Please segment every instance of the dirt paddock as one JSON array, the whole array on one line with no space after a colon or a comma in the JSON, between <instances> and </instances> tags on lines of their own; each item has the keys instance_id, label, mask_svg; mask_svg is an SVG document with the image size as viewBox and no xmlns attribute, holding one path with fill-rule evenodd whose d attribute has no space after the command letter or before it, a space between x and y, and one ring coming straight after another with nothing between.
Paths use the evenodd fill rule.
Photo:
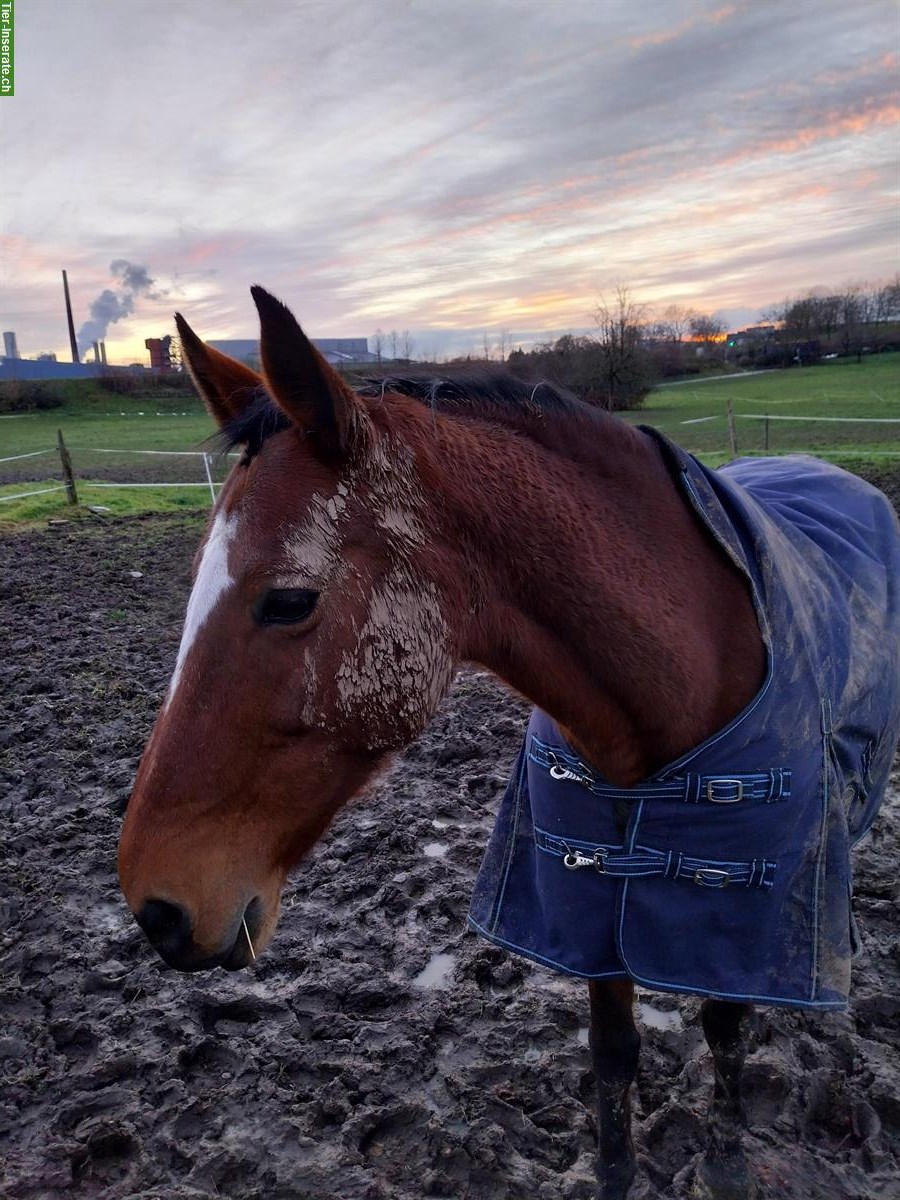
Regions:
<instances>
[{"instance_id":1,"label":"dirt paddock","mask_svg":"<svg viewBox=\"0 0 900 1200\"><path fill-rule=\"evenodd\" d=\"M174 661L199 517L157 517L70 525L0 538L3 724L0 728L0 812L3 824L0 900L0 1194L10 1200L236 1197L245 1200L585 1200L593 1195L595 1144L585 986L505 955L464 930L469 891L523 726L526 707L482 673L464 672L430 728L366 797L351 806L289 884L281 926L267 955L248 973L183 976L162 967L125 911L115 876L116 837L135 768ZM856 910L863 942L848 1013L821 1016L757 1009L746 1075L748 1148L767 1195L785 1200L897 1198L900 1163L900 793L894 787L873 834L856 852ZM691 1164L699 1152L712 1074L694 1000L646 994L640 996L643 1050L635 1097L642 1179L634 1199L689 1196Z\"/></svg>"}]
</instances>

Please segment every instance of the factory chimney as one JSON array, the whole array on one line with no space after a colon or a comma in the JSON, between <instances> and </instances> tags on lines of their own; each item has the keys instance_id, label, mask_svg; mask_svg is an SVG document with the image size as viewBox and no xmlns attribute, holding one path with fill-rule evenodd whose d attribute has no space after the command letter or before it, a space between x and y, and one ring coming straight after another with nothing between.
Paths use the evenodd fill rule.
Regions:
<instances>
[{"instance_id":1,"label":"factory chimney","mask_svg":"<svg viewBox=\"0 0 900 1200\"><path fill-rule=\"evenodd\" d=\"M107 357L106 352L105 341L101 340L99 344L100 348L100 353L101 361L102 365L107 366Z\"/></svg>"},{"instance_id":2,"label":"factory chimney","mask_svg":"<svg viewBox=\"0 0 900 1200\"><path fill-rule=\"evenodd\" d=\"M12 331L3 331L4 349L5 357L11 359L19 359L19 354L17 346L16 334Z\"/></svg>"},{"instance_id":3,"label":"factory chimney","mask_svg":"<svg viewBox=\"0 0 900 1200\"><path fill-rule=\"evenodd\" d=\"M100 354L99 343L93 340L92 345L94 356L94 363L99 365L101 361Z\"/></svg>"},{"instance_id":4,"label":"factory chimney","mask_svg":"<svg viewBox=\"0 0 900 1200\"><path fill-rule=\"evenodd\" d=\"M73 317L69 291L66 270L63 268L62 273L69 334L72 358L72 363L79 363L80 361L74 327Z\"/></svg>"}]
</instances>

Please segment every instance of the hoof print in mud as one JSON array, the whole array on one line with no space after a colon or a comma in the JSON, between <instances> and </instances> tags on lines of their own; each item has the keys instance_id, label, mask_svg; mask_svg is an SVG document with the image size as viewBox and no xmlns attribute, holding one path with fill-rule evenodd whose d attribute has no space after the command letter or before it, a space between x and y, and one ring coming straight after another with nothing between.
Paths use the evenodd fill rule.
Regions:
<instances>
[{"instance_id":1,"label":"hoof print in mud","mask_svg":"<svg viewBox=\"0 0 900 1200\"><path fill-rule=\"evenodd\" d=\"M692 1200L758 1200L760 1190L752 1174L750 1166L742 1154L726 1159L712 1159L706 1156L701 1157L696 1167L692 1190Z\"/></svg>"}]
</instances>

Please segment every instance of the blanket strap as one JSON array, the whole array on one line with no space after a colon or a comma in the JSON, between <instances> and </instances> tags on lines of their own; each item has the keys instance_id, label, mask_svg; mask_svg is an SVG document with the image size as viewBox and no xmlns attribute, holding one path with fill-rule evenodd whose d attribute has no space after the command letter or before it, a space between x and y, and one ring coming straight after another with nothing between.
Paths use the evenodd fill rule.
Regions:
<instances>
[{"instance_id":1,"label":"blanket strap","mask_svg":"<svg viewBox=\"0 0 900 1200\"><path fill-rule=\"evenodd\" d=\"M737 773L726 775L690 772L625 788L618 788L599 779L585 763L556 747L547 746L532 735L529 751L531 761L548 770L554 780L576 782L597 796L610 800L680 801L693 804L706 803L725 805L746 801L770 803L791 799L791 770L786 768L774 768L752 773Z\"/></svg>"},{"instance_id":2,"label":"blanket strap","mask_svg":"<svg viewBox=\"0 0 900 1200\"><path fill-rule=\"evenodd\" d=\"M602 875L617 878L664 878L690 881L699 886L718 889L728 886L769 889L773 886L777 864L772 860L756 859L748 861L723 861L697 857L670 850L665 851L639 845L629 852L622 846L589 843L575 839L565 839L535 827L535 842L542 851L561 858L565 867L571 870L592 868Z\"/></svg>"}]
</instances>

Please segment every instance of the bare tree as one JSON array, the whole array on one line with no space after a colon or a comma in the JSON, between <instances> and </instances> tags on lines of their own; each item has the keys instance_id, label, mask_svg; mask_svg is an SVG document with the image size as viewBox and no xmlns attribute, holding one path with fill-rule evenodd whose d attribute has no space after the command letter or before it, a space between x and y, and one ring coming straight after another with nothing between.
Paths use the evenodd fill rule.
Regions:
<instances>
[{"instance_id":1,"label":"bare tree","mask_svg":"<svg viewBox=\"0 0 900 1200\"><path fill-rule=\"evenodd\" d=\"M864 337L863 327L867 316L868 300L863 285L859 284L847 285L840 297L840 320L842 344L845 354L855 353L859 362L861 360Z\"/></svg>"},{"instance_id":2,"label":"bare tree","mask_svg":"<svg viewBox=\"0 0 900 1200\"><path fill-rule=\"evenodd\" d=\"M391 357L395 362L398 356L399 334L395 329L392 329L388 335L388 342L390 347Z\"/></svg>"},{"instance_id":3,"label":"bare tree","mask_svg":"<svg viewBox=\"0 0 900 1200\"><path fill-rule=\"evenodd\" d=\"M499 358L501 362L505 363L512 347L512 337L510 331L504 328L500 330L496 342Z\"/></svg>"},{"instance_id":4,"label":"bare tree","mask_svg":"<svg viewBox=\"0 0 900 1200\"><path fill-rule=\"evenodd\" d=\"M892 281L885 285L881 290L881 302L884 321L900 321L900 273L897 273Z\"/></svg>"},{"instance_id":5,"label":"bare tree","mask_svg":"<svg viewBox=\"0 0 900 1200\"><path fill-rule=\"evenodd\" d=\"M415 345L415 340L411 335L408 329L404 329L400 337L401 353L404 360L409 361L412 359L413 352Z\"/></svg>"},{"instance_id":6,"label":"bare tree","mask_svg":"<svg viewBox=\"0 0 900 1200\"><path fill-rule=\"evenodd\" d=\"M624 284L619 284L611 301L602 296L593 315L598 332L597 342L601 350L602 384L607 408L611 410L631 407L639 404L651 385L652 367L649 356L643 344L643 333L645 306L637 302Z\"/></svg>"},{"instance_id":7,"label":"bare tree","mask_svg":"<svg viewBox=\"0 0 900 1200\"><path fill-rule=\"evenodd\" d=\"M382 329L378 328L373 336L372 340L377 362L381 364L385 345L385 335Z\"/></svg>"},{"instance_id":8,"label":"bare tree","mask_svg":"<svg viewBox=\"0 0 900 1200\"><path fill-rule=\"evenodd\" d=\"M892 281L879 286L873 291L871 299L871 320L876 326L900 319L900 273L898 273Z\"/></svg>"},{"instance_id":9,"label":"bare tree","mask_svg":"<svg viewBox=\"0 0 900 1200\"><path fill-rule=\"evenodd\" d=\"M692 313L689 325L691 336L697 341L707 344L713 344L721 342L726 331L726 326L723 320L715 314Z\"/></svg>"},{"instance_id":10,"label":"bare tree","mask_svg":"<svg viewBox=\"0 0 900 1200\"><path fill-rule=\"evenodd\" d=\"M668 306L654 324L656 335L662 339L676 344L681 342L691 328L691 324L697 315L693 309L685 308L676 304Z\"/></svg>"},{"instance_id":11,"label":"bare tree","mask_svg":"<svg viewBox=\"0 0 900 1200\"><path fill-rule=\"evenodd\" d=\"M491 344L488 332L485 329L482 336L482 356L485 361L490 361L492 352Z\"/></svg>"}]
</instances>

